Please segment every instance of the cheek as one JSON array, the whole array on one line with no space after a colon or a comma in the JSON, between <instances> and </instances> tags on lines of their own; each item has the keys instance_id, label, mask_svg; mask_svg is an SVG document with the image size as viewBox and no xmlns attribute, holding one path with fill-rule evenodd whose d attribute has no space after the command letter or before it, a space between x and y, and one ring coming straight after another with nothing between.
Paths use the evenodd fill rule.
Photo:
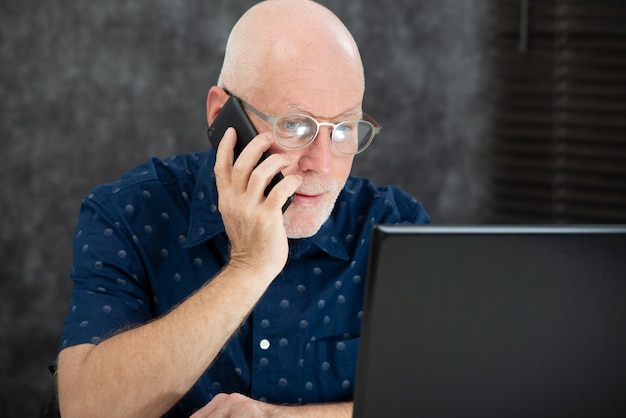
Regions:
<instances>
[{"instance_id":1,"label":"cheek","mask_svg":"<svg viewBox=\"0 0 626 418\"><path fill-rule=\"evenodd\" d=\"M335 180L337 182L342 185L344 184L350 174L352 167L354 156L343 156L343 155L336 158L333 165L331 175Z\"/></svg>"},{"instance_id":2,"label":"cheek","mask_svg":"<svg viewBox=\"0 0 626 418\"><path fill-rule=\"evenodd\" d=\"M354 156L351 156L338 154L333 151L332 157L329 158L329 163L330 169L326 174L327 178L332 178L335 183L342 185L344 184L351 172ZM306 172L310 164L301 164L301 160L307 149L307 148L300 150L288 150L275 143L269 149L270 154L282 154L287 156L292 160L288 167L281 172L285 175Z\"/></svg>"}]
</instances>

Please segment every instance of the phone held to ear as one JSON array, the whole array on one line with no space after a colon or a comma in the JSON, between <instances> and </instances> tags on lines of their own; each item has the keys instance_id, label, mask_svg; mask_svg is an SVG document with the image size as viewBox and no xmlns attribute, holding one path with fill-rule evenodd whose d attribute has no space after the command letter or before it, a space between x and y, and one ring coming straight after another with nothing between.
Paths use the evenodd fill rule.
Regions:
<instances>
[{"instance_id":1,"label":"phone held to ear","mask_svg":"<svg viewBox=\"0 0 626 418\"><path fill-rule=\"evenodd\" d=\"M237 141L234 150L234 158L236 159L248 143L258 134L239 101L236 97L231 96L228 100L207 131L208 138L214 148L217 149L219 143L228 127L232 127L236 130L237 136ZM264 191L266 197L271 190L284 176L279 172L273 178ZM290 196L282 207L283 213L293 200L293 196ZM260 163L270 155L268 152L264 152L259 162Z\"/></svg>"}]
</instances>

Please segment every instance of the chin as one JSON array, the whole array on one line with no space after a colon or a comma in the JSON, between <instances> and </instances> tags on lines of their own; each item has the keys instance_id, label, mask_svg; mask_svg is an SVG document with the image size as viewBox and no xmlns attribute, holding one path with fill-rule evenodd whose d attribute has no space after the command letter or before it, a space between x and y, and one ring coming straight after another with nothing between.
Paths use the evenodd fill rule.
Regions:
<instances>
[{"instance_id":1,"label":"chin","mask_svg":"<svg viewBox=\"0 0 626 418\"><path fill-rule=\"evenodd\" d=\"M314 212L314 208L307 208L303 210L302 208L292 208L290 207L284 216L284 224L287 235L288 238L295 239L311 237L317 233L328 217L327 215L325 219L321 219L319 212ZM292 213L287 213L290 209Z\"/></svg>"},{"instance_id":2,"label":"chin","mask_svg":"<svg viewBox=\"0 0 626 418\"><path fill-rule=\"evenodd\" d=\"M314 207L303 207L296 204L291 204L284 214L284 224L288 238L293 239L308 238L314 236L328 219L334 207L337 195L332 199Z\"/></svg>"}]
</instances>

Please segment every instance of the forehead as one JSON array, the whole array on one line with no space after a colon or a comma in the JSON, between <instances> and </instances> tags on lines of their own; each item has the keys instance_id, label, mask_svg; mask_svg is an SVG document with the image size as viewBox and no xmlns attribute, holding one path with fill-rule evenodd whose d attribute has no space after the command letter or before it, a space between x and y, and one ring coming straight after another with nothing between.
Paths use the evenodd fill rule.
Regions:
<instances>
[{"instance_id":1,"label":"forehead","mask_svg":"<svg viewBox=\"0 0 626 418\"><path fill-rule=\"evenodd\" d=\"M352 51L337 39L328 35L304 38L297 35L274 43L265 53L260 66L259 86L264 96L272 96L271 109L265 109L272 112L301 111L309 114L329 117L343 114L360 109L364 91L363 67L358 52Z\"/></svg>"},{"instance_id":2,"label":"forehead","mask_svg":"<svg viewBox=\"0 0 626 418\"><path fill-rule=\"evenodd\" d=\"M361 84L352 77L346 77L345 72L339 71L326 72L322 68L307 72L301 71L288 72L283 70L267 78L255 95L259 106L263 106L264 111L275 115L290 112L303 113L323 119L330 119L361 114L363 91Z\"/></svg>"}]
</instances>

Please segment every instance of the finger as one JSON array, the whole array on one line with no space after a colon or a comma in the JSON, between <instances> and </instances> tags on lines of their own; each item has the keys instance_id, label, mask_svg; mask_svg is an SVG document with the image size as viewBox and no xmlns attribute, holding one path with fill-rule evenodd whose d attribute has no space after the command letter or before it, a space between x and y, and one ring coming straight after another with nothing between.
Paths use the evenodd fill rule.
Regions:
<instances>
[{"instance_id":1,"label":"finger","mask_svg":"<svg viewBox=\"0 0 626 418\"><path fill-rule=\"evenodd\" d=\"M216 413L222 401L219 393L217 396L210 401L203 407L190 416L190 418L206 418L210 417L215 413Z\"/></svg>"},{"instance_id":2,"label":"finger","mask_svg":"<svg viewBox=\"0 0 626 418\"><path fill-rule=\"evenodd\" d=\"M248 186L248 190L258 196L261 200L265 200L264 192L275 176L291 164L291 160L287 155L281 154L272 154L259 164L250 175Z\"/></svg>"},{"instance_id":3,"label":"finger","mask_svg":"<svg viewBox=\"0 0 626 418\"><path fill-rule=\"evenodd\" d=\"M226 131L219 144L216 155L216 161L214 169L218 186L225 183L230 184L231 175L234 155L234 147L236 140L236 131L232 128L228 128Z\"/></svg>"},{"instance_id":4,"label":"finger","mask_svg":"<svg viewBox=\"0 0 626 418\"><path fill-rule=\"evenodd\" d=\"M268 150L272 143L272 137L271 133L268 132L258 135L247 144L239 156L235 160L233 168L232 182L233 188L239 192L243 192L247 190L250 177L252 172L259 162L264 152Z\"/></svg>"},{"instance_id":5,"label":"finger","mask_svg":"<svg viewBox=\"0 0 626 418\"><path fill-rule=\"evenodd\" d=\"M234 158L234 149L235 143L237 138L235 128L229 127L225 132L218 146L217 154L222 156L217 159L226 166L232 166Z\"/></svg>"},{"instance_id":6,"label":"finger","mask_svg":"<svg viewBox=\"0 0 626 418\"><path fill-rule=\"evenodd\" d=\"M270 192L266 200L267 204L281 209L289 197L294 194L301 185L303 181L302 177L298 175L288 175L274 186Z\"/></svg>"}]
</instances>

